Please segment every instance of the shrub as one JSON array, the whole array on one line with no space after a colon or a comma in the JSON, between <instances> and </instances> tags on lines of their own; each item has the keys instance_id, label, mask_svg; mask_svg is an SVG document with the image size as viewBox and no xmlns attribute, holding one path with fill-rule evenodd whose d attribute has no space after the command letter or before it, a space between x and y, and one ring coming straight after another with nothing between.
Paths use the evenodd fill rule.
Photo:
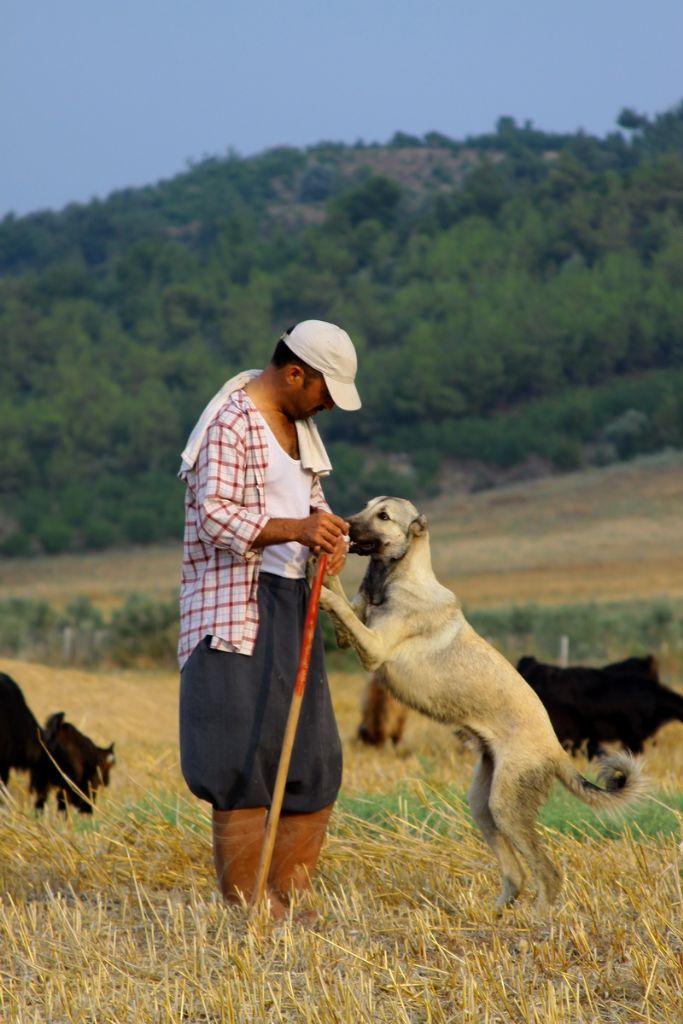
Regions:
<instances>
[{"instance_id":1,"label":"shrub","mask_svg":"<svg viewBox=\"0 0 683 1024\"><path fill-rule=\"evenodd\" d=\"M108 648L109 655L117 664L130 665L140 661L148 663L163 662L169 663L175 661L177 645L179 613L176 601L158 602L145 595L135 594L129 596L122 608L114 612L110 625Z\"/></svg>"},{"instance_id":2,"label":"shrub","mask_svg":"<svg viewBox=\"0 0 683 1024\"><path fill-rule=\"evenodd\" d=\"M34 656L43 655L47 652L49 640L56 626L57 614L45 601L11 598L0 602L0 651L7 656L13 656L30 654Z\"/></svg>"},{"instance_id":3,"label":"shrub","mask_svg":"<svg viewBox=\"0 0 683 1024\"><path fill-rule=\"evenodd\" d=\"M676 648L683 644L683 620L675 605L666 598L652 603L630 602L600 605L591 603L550 607L527 605L495 609L474 610L468 615L473 626L514 661L522 654L533 654L542 660L555 661L558 655L560 637L568 636L570 644L570 662L607 660L627 654L642 654L668 646Z\"/></svg>"},{"instance_id":4,"label":"shrub","mask_svg":"<svg viewBox=\"0 0 683 1024\"><path fill-rule=\"evenodd\" d=\"M73 536L71 529L63 523L58 520L45 520L39 524L37 531L37 537L42 547L47 554L55 554L66 550L70 547Z\"/></svg>"},{"instance_id":5,"label":"shrub","mask_svg":"<svg viewBox=\"0 0 683 1024\"><path fill-rule=\"evenodd\" d=\"M157 537L157 524L155 518L151 513L144 511L133 511L124 518L123 525L123 530L127 539L134 543L148 543Z\"/></svg>"},{"instance_id":6,"label":"shrub","mask_svg":"<svg viewBox=\"0 0 683 1024\"><path fill-rule=\"evenodd\" d=\"M83 535L83 543L85 548L89 550L101 550L113 546L117 538L117 532L114 526L103 519L94 519L87 522Z\"/></svg>"},{"instance_id":7,"label":"shrub","mask_svg":"<svg viewBox=\"0 0 683 1024\"><path fill-rule=\"evenodd\" d=\"M21 529L16 529L0 542L0 553L8 557L22 557L28 555L31 551L32 542L30 533Z\"/></svg>"},{"instance_id":8,"label":"shrub","mask_svg":"<svg viewBox=\"0 0 683 1024\"><path fill-rule=\"evenodd\" d=\"M59 619L58 626L73 626L89 628L102 628L104 619L101 612L87 596L79 595L69 601Z\"/></svg>"}]
</instances>

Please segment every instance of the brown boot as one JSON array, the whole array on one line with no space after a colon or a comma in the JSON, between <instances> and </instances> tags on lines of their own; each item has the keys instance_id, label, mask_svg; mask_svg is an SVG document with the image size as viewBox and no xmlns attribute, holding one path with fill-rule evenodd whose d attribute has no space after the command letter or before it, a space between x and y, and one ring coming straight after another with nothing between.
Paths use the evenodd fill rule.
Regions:
<instances>
[{"instance_id":1,"label":"brown boot","mask_svg":"<svg viewBox=\"0 0 683 1024\"><path fill-rule=\"evenodd\" d=\"M333 806L330 805L316 812L301 814L282 814L278 823L268 884L281 900L287 900L293 890L299 893L311 888L311 878L316 866Z\"/></svg>"},{"instance_id":2,"label":"brown boot","mask_svg":"<svg viewBox=\"0 0 683 1024\"><path fill-rule=\"evenodd\" d=\"M243 900L249 902L252 896L258 870L265 832L266 808L249 808L230 811L213 810L213 844L214 862L218 886L227 904L240 905ZM273 917L282 917L286 912L286 906L275 893L268 890L267 896L270 901L270 912Z\"/></svg>"}]
</instances>

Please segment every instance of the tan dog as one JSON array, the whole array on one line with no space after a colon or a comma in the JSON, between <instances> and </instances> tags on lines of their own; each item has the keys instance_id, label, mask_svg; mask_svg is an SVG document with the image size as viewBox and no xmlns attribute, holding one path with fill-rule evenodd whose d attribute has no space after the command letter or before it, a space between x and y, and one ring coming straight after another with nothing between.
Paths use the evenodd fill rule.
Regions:
<instances>
[{"instance_id":1,"label":"tan dog","mask_svg":"<svg viewBox=\"0 0 683 1024\"><path fill-rule=\"evenodd\" d=\"M354 647L365 670L382 673L382 680L398 699L435 719L464 729L478 744L481 754L468 795L473 816L499 863L504 882L496 907L500 908L513 901L524 884L527 864L537 885L539 906L558 898L563 878L544 850L536 826L536 816L555 778L590 807L613 809L640 796L645 789L640 767L630 755L621 753L602 759L600 774L603 790L580 775L557 739L541 701L508 661L475 632L465 619L456 596L440 584L433 573L426 519L408 500L378 496L350 520L350 551L371 557L368 568L355 599L349 604L337 577L327 577L320 604L332 616L340 643Z\"/></svg>"},{"instance_id":2,"label":"tan dog","mask_svg":"<svg viewBox=\"0 0 683 1024\"><path fill-rule=\"evenodd\" d=\"M361 720L358 730L358 738L369 745L382 747L389 738L395 747L402 738L408 711L407 707L399 702L385 686L381 680L382 675L380 670L368 678L361 706Z\"/></svg>"}]
</instances>

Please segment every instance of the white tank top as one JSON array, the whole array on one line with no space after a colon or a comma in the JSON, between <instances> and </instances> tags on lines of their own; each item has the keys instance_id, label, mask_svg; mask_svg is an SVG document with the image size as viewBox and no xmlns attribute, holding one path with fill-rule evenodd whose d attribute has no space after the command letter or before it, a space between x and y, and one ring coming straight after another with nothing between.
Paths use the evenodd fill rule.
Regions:
<instances>
[{"instance_id":1,"label":"white tank top","mask_svg":"<svg viewBox=\"0 0 683 1024\"><path fill-rule=\"evenodd\" d=\"M310 502L312 482L312 475L302 469L300 461L289 456L281 446L265 419L261 416L268 443L268 463L265 475L265 502L267 515L276 518L306 518L310 513ZM309 549L296 541L263 547L261 570L288 578L300 578L304 576Z\"/></svg>"}]
</instances>

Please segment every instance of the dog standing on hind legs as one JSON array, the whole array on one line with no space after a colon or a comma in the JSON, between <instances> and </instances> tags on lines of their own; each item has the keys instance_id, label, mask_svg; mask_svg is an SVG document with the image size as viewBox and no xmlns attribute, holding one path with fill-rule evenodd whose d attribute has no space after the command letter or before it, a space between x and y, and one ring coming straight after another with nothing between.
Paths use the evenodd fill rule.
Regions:
<instances>
[{"instance_id":1,"label":"dog standing on hind legs","mask_svg":"<svg viewBox=\"0 0 683 1024\"><path fill-rule=\"evenodd\" d=\"M369 557L369 565L356 596L349 602L337 577L326 579L319 605L332 616L340 646L353 645L365 670L381 674L382 681L398 700L439 721L452 724L472 736L481 751L468 796L473 817L499 863L503 887L496 903L499 910L514 900L524 885L528 869L537 887L540 909L558 899L563 878L546 852L536 827L536 817L556 778L579 799L594 808L613 811L644 794L645 786L640 765L632 756L621 752L601 759L599 787L580 775L557 739L542 702L510 663L470 627L454 594L438 582L432 568L426 518L406 499L378 496L350 519L350 552Z\"/></svg>"}]
</instances>

